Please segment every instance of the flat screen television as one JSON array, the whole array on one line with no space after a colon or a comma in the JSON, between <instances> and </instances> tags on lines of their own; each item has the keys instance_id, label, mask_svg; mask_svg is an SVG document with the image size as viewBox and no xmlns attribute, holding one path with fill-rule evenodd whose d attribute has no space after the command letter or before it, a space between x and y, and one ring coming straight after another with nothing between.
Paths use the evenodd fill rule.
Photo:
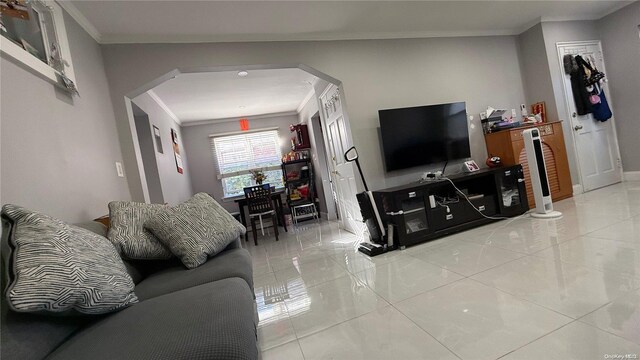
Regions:
<instances>
[{"instance_id":1,"label":"flat screen television","mask_svg":"<svg viewBox=\"0 0 640 360\"><path fill-rule=\"evenodd\" d=\"M379 117L386 170L390 171L437 163L470 157L470 150L465 101L453 103L404 108L379 110Z\"/></svg>"}]
</instances>

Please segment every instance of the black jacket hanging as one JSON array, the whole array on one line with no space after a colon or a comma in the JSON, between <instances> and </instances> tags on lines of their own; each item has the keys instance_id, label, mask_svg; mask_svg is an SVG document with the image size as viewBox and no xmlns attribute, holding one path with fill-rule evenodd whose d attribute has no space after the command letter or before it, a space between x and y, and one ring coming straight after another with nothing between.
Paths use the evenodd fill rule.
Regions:
<instances>
[{"instance_id":1,"label":"black jacket hanging","mask_svg":"<svg viewBox=\"0 0 640 360\"><path fill-rule=\"evenodd\" d=\"M580 115L585 115L592 112L592 105L589 99L590 94L587 90L586 75L583 64L586 63L580 55L576 55L575 59L578 65L577 70L572 72L570 76L573 96L576 107L576 112Z\"/></svg>"}]
</instances>

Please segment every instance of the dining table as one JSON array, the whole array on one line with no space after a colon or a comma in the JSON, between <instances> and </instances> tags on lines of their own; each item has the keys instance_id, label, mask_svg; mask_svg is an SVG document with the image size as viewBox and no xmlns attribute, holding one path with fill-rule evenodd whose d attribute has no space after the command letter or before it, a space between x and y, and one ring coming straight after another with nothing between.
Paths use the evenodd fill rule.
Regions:
<instances>
[{"instance_id":1,"label":"dining table","mask_svg":"<svg viewBox=\"0 0 640 360\"><path fill-rule=\"evenodd\" d=\"M287 232L287 226L286 222L284 218L284 211L282 199L282 195L285 193L285 189L274 189L271 195L272 201L274 202L279 225L284 227L285 232ZM246 228L247 226L245 212L245 208L247 205L247 201L246 197L242 196L233 200L238 204L240 214L241 222Z\"/></svg>"}]
</instances>

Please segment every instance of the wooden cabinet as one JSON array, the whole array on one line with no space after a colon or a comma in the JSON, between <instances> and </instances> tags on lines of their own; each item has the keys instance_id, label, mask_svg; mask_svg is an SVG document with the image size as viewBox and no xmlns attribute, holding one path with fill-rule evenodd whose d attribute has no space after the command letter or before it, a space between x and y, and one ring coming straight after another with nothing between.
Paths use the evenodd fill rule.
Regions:
<instances>
[{"instance_id":1,"label":"wooden cabinet","mask_svg":"<svg viewBox=\"0 0 640 360\"><path fill-rule=\"evenodd\" d=\"M528 202L531 208L535 207L535 201L532 190L522 131L527 128L538 127L542 137L543 150L549 183L553 200L556 201L568 198L572 196L573 191L561 121L556 121L535 125L529 125L493 133L485 134L486 145L489 156L500 156L503 166L509 166L517 164L521 164L524 170Z\"/></svg>"}]
</instances>

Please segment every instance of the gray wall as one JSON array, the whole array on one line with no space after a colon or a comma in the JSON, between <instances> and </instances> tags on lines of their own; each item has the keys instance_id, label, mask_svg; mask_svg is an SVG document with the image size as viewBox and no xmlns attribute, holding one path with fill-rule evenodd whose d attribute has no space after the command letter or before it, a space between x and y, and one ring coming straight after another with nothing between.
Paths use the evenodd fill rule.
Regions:
<instances>
[{"instance_id":1,"label":"gray wall","mask_svg":"<svg viewBox=\"0 0 640 360\"><path fill-rule=\"evenodd\" d=\"M191 197L193 193L190 176L191 176L187 151L185 148L180 126L161 108L152 97L145 93L133 99L133 102L148 115L149 121L149 136L151 136L152 130L151 126L154 125L159 128L162 140L163 155L154 150L163 197L165 202L171 205L175 205L185 201ZM173 150L171 136L171 129L175 129L178 134L178 143L183 162L183 174L178 173Z\"/></svg>"},{"instance_id":2,"label":"gray wall","mask_svg":"<svg viewBox=\"0 0 640 360\"><path fill-rule=\"evenodd\" d=\"M221 181L217 179L218 171L211 148L209 135L236 132L240 132L238 121L226 121L217 123L189 126L184 126L182 130L183 140L186 145L187 158L190 164L192 185L194 192L205 192L210 194L222 204L229 212L238 211L237 205L232 200L222 201L224 196ZM249 130L257 130L278 127L281 143L282 155L288 153L291 149L289 124L297 124L298 120L296 114L287 116L258 118L249 120Z\"/></svg>"},{"instance_id":3,"label":"gray wall","mask_svg":"<svg viewBox=\"0 0 640 360\"><path fill-rule=\"evenodd\" d=\"M153 137L148 115L141 110L138 106L132 104L137 135L147 184L150 203L161 204L165 203L156 158L156 150Z\"/></svg>"},{"instance_id":4,"label":"gray wall","mask_svg":"<svg viewBox=\"0 0 640 360\"><path fill-rule=\"evenodd\" d=\"M639 34L640 18L640 2L636 2L598 21L597 25L602 41L603 50L606 61L607 76L609 80L610 96L613 100L610 104L615 118L618 138L624 171L640 171L640 153L637 147L637 143L640 138L640 107L639 103L640 97L640 38Z\"/></svg>"},{"instance_id":5,"label":"gray wall","mask_svg":"<svg viewBox=\"0 0 640 360\"><path fill-rule=\"evenodd\" d=\"M372 189L376 189L417 180L419 176L427 168L418 168L410 171L385 174L383 167L378 132L378 109L466 100L469 113L475 116L474 127L471 131L472 157L480 163L484 163L487 151L477 115L489 105L511 109L525 101L515 36L489 37L343 41L182 44L139 44L103 45L103 51L113 99L122 99L129 92L176 68L186 67L253 64L282 64L301 63L312 67L342 81L355 145L359 148L366 177ZM119 127L119 133L129 172L137 167L124 101L117 100L114 106ZM130 188L135 198L142 198L139 186L132 177ZM194 190L201 191L204 187L194 179ZM192 168L200 167L198 162L192 162Z\"/></svg>"},{"instance_id":6,"label":"gray wall","mask_svg":"<svg viewBox=\"0 0 640 360\"><path fill-rule=\"evenodd\" d=\"M7 59L3 53L0 61L2 118L1 123L1 203L13 203L37 210L70 222L86 221L108 213L107 202L114 200L127 200L131 198L126 179L117 177L115 163L122 160L111 100L100 47L77 23L65 14L65 21L77 82L81 97L70 98L67 94L55 89L53 85Z\"/></svg>"},{"instance_id":7,"label":"gray wall","mask_svg":"<svg viewBox=\"0 0 640 360\"><path fill-rule=\"evenodd\" d=\"M530 112L530 105L540 101L544 101L546 106L548 119L555 120L559 119L555 100L551 78L549 71L549 66L542 28L542 24L538 24L517 36L518 48L525 94L526 98L527 111Z\"/></svg>"}]
</instances>

